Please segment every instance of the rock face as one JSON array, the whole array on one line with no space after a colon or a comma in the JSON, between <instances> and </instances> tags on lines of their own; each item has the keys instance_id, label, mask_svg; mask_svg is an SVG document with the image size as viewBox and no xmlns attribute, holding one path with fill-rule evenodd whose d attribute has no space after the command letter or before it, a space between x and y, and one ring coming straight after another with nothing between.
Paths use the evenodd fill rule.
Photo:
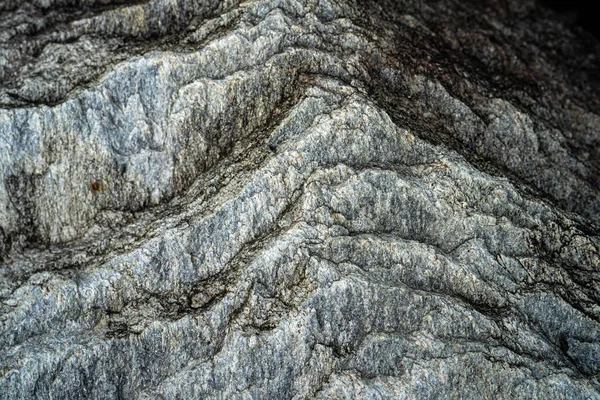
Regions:
<instances>
[{"instance_id":1,"label":"rock face","mask_svg":"<svg viewBox=\"0 0 600 400\"><path fill-rule=\"evenodd\" d=\"M154 0L138 2L126 0L6 0L0 8L0 399L296 399L313 398L600 399L600 45L584 32L565 25L533 2L440 0L435 2L322 0Z\"/></svg>"}]
</instances>

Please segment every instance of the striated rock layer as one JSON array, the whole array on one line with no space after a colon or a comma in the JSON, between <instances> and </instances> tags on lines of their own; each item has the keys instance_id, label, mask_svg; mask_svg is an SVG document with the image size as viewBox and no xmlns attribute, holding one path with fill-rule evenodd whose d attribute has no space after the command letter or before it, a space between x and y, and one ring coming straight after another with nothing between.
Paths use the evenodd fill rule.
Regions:
<instances>
[{"instance_id":1,"label":"striated rock layer","mask_svg":"<svg viewBox=\"0 0 600 400\"><path fill-rule=\"evenodd\" d=\"M313 398L600 399L600 45L578 28L567 26L532 1L476 1L214 0L5 0L0 9L0 399L296 399Z\"/></svg>"}]
</instances>

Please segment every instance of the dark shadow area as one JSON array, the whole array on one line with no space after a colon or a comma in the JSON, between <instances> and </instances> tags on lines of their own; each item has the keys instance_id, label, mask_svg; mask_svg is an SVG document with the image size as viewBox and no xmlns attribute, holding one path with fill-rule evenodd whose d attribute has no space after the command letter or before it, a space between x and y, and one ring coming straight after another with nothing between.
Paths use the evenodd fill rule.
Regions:
<instances>
[{"instance_id":1,"label":"dark shadow area","mask_svg":"<svg viewBox=\"0 0 600 400\"><path fill-rule=\"evenodd\" d=\"M556 0L539 0L539 3L544 6L552 9L559 13L566 21L581 27L590 33L598 40L600 40L600 33L598 27L598 3L591 1Z\"/></svg>"}]
</instances>

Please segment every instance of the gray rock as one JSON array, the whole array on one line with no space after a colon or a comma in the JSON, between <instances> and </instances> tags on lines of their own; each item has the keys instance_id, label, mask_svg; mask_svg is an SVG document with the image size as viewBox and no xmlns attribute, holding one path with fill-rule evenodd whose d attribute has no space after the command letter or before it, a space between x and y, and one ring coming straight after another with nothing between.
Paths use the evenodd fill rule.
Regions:
<instances>
[{"instance_id":1,"label":"gray rock","mask_svg":"<svg viewBox=\"0 0 600 400\"><path fill-rule=\"evenodd\" d=\"M151 399L324 398L600 399L600 62L600 45L585 32L567 25L533 2L409 2L331 0L177 1L48 0L31 2L9 1L0 4L0 349L0 399Z\"/></svg>"}]
</instances>

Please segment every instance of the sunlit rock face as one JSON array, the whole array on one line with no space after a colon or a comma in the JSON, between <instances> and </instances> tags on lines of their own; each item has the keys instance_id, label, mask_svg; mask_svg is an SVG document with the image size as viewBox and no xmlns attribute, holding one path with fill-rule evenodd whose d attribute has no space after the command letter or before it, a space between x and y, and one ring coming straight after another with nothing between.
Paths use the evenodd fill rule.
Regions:
<instances>
[{"instance_id":1,"label":"sunlit rock face","mask_svg":"<svg viewBox=\"0 0 600 400\"><path fill-rule=\"evenodd\" d=\"M0 4L0 399L388 399L533 399L600 399L600 45L578 27L569 27L533 2L289 0L222 1L200 0L51 0L27 2L10 0Z\"/></svg>"}]
</instances>

